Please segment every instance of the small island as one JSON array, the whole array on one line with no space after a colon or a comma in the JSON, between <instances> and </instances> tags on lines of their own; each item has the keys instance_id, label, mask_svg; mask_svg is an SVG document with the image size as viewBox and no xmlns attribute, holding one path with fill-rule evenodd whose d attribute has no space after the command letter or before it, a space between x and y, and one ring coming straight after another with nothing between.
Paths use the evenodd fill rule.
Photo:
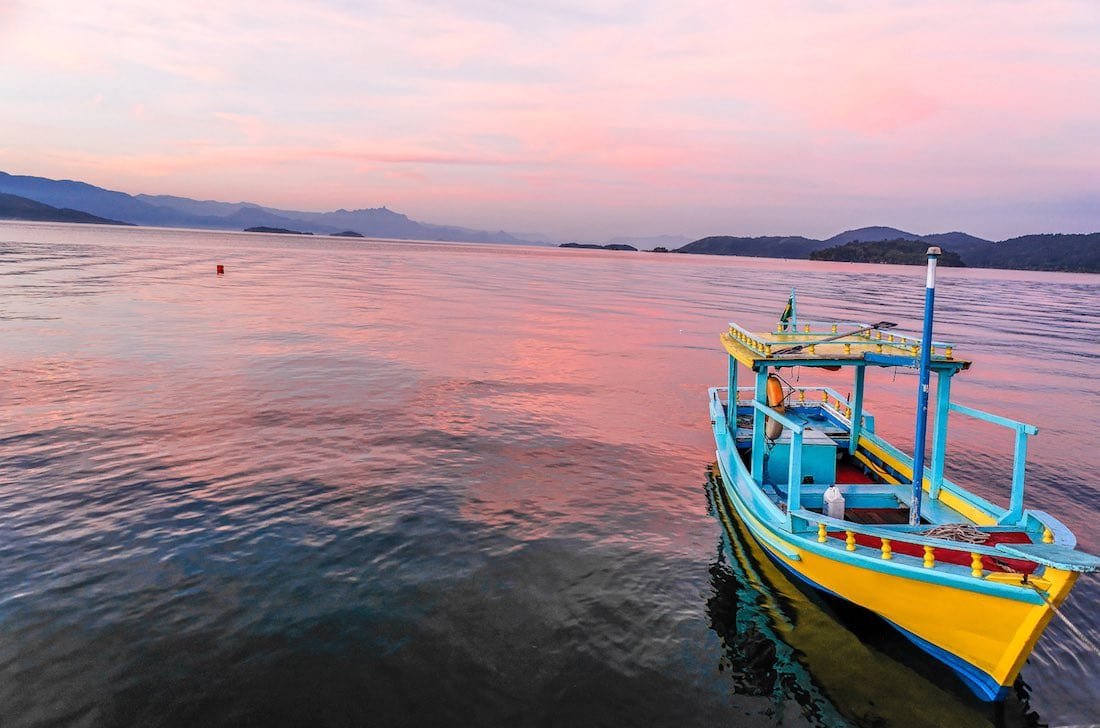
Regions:
<instances>
[{"instance_id":1,"label":"small island","mask_svg":"<svg viewBox=\"0 0 1100 728\"><path fill-rule=\"evenodd\" d=\"M632 251L637 252L637 248L627 244L608 244L604 245L587 243L579 243L574 242L570 243L562 243L558 247L567 248L594 249L621 251Z\"/></svg>"},{"instance_id":2,"label":"small island","mask_svg":"<svg viewBox=\"0 0 1100 728\"><path fill-rule=\"evenodd\" d=\"M331 234L332 237L364 238L365 236L358 232L351 230L346 230L341 232Z\"/></svg>"},{"instance_id":3,"label":"small island","mask_svg":"<svg viewBox=\"0 0 1100 728\"><path fill-rule=\"evenodd\" d=\"M928 244L919 240L915 241L898 238L893 240L869 242L853 241L842 245L809 252L809 260L908 265L926 265ZM959 254L945 249L939 259L939 265L950 267L966 267Z\"/></svg>"},{"instance_id":4,"label":"small island","mask_svg":"<svg viewBox=\"0 0 1100 728\"><path fill-rule=\"evenodd\" d=\"M304 235L313 235L313 232L306 232L274 227L262 226L244 228L244 232L265 233L285 234Z\"/></svg>"}]
</instances>

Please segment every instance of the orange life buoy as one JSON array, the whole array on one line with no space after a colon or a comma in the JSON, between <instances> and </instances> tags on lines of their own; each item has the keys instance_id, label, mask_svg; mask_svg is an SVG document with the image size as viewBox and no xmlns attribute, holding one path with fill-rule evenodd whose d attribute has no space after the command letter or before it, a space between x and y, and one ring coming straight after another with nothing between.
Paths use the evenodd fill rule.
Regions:
<instances>
[{"instance_id":1,"label":"orange life buoy","mask_svg":"<svg viewBox=\"0 0 1100 728\"><path fill-rule=\"evenodd\" d=\"M785 397L782 383L777 375L771 374L767 377L766 390L767 405L782 414L786 411L783 404ZM784 428L780 421L767 416L765 423L765 437L769 440L777 440L781 435Z\"/></svg>"}]
</instances>

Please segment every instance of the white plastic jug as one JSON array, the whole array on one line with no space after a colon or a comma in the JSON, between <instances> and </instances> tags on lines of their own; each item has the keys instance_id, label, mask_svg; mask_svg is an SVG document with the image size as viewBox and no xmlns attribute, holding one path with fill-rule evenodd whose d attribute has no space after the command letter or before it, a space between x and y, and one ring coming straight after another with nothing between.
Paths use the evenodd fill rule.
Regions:
<instances>
[{"instance_id":1,"label":"white plastic jug","mask_svg":"<svg viewBox=\"0 0 1100 728\"><path fill-rule=\"evenodd\" d=\"M836 485L832 485L825 490L824 495L824 513L829 517L837 519L844 519L845 503L844 498L839 489Z\"/></svg>"}]
</instances>

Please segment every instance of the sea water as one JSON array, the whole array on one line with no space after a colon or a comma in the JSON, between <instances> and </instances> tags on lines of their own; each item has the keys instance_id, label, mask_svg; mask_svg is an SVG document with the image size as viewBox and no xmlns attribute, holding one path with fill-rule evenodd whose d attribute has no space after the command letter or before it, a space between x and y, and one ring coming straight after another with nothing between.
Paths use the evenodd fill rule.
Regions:
<instances>
[{"instance_id":1,"label":"sea water","mask_svg":"<svg viewBox=\"0 0 1100 728\"><path fill-rule=\"evenodd\" d=\"M716 338L730 320L770 329L794 285L802 318L895 322L918 331L925 283L920 268L519 247L394 242L68 225L2 223L0 231L0 718L2 726L749 725L1089 724L1100 716L1098 580L1085 576L1055 619L1022 672L1026 686L999 711L975 701L947 672L861 613L806 595L772 571L716 505L707 469L714 459L705 388L725 383L725 358ZM955 381L955 400L1039 426L1029 448L1028 505L1059 515L1091 552L1099 551L1100 276L943 268L938 279L936 336L976 363ZM949 476L997 502L1007 502L1013 441L1010 431L953 417ZM909 370L883 369L868 376L868 404L881 435L911 449L917 377Z\"/></svg>"}]
</instances>

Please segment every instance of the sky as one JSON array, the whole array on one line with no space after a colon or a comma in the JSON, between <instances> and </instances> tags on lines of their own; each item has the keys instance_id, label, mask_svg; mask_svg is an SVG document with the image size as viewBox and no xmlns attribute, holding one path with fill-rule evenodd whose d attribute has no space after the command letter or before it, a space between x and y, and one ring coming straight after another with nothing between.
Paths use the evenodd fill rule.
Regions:
<instances>
[{"instance_id":1,"label":"sky","mask_svg":"<svg viewBox=\"0 0 1100 728\"><path fill-rule=\"evenodd\" d=\"M1095 0L803 0L745 1L545 0L535 3L487 0L363 2L263 0L110 1L0 0L0 171L82 181L130 193L169 194L302 210L387 207L424 222L589 240L619 236L800 234L818 238L863 225L889 225L920 233L962 230L995 240L1035 232L1100 231L1100 3Z\"/></svg>"}]
</instances>

